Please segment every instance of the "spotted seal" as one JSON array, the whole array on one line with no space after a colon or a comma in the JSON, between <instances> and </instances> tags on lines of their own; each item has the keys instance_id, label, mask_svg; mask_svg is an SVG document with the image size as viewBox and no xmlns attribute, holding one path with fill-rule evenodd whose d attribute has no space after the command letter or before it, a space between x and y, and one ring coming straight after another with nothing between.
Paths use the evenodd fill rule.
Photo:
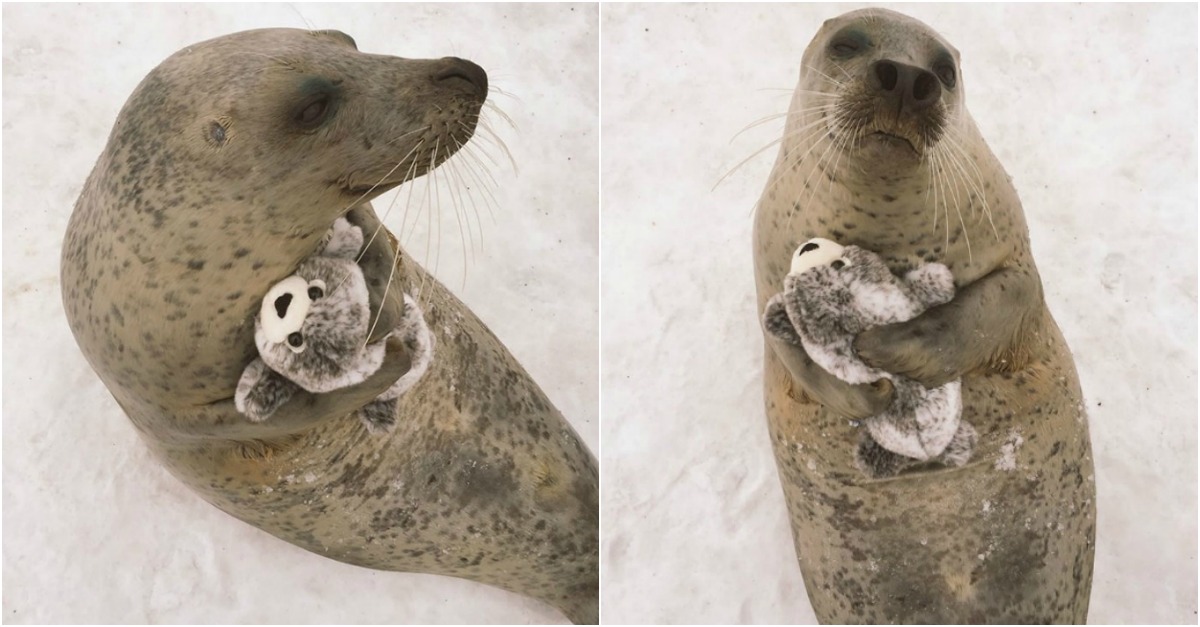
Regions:
<instances>
[{"instance_id":1,"label":"spotted seal","mask_svg":"<svg viewBox=\"0 0 1200 627\"><path fill-rule=\"evenodd\" d=\"M546 601L577 622L595 622L598 614L598 495L596 461L558 411L494 335L455 297L402 252L385 228L368 246L360 262L370 290L370 310L379 320L370 342L385 336L401 318L403 293L418 293L428 324L438 335L438 353L421 381L400 399L398 426L387 435L373 435L350 416L404 374L410 365L401 343L390 340L382 368L361 384L324 394L299 393L265 422L253 423L235 411L233 396L240 373L256 356L253 318L265 293L315 250L332 223L342 215L369 234L381 226L368 200L436 167L471 137L488 89L484 69L463 59L413 60L359 53L352 38L336 31L269 29L238 33L189 46L149 73L127 101L75 207L63 244L61 273L63 302L71 330L88 361L156 455L174 475L220 509L267 532L322 556L375 569L443 574L480 581Z\"/></svg>"},{"instance_id":2,"label":"spotted seal","mask_svg":"<svg viewBox=\"0 0 1200 627\"><path fill-rule=\"evenodd\" d=\"M873 250L900 276L924 263L941 262L953 271L956 298L909 321L868 330L857 337L854 348L866 363L934 387L962 376L962 419L978 428L978 444L972 461L959 469L919 465L885 481L865 478L854 469L851 451L859 436L855 422L887 408L893 391L890 384L850 385L816 367L799 346L766 335L765 395L769 426L800 564L812 606L821 622L889 623L1026 622L1083 622L1087 615L1094 554L1095 490L1087 422L1072 355L1045 303L1018 194L967 111L958 51L925 24L895 12L871 9L852 12L825 22L805 51L778 158L760 200L755 218L754 255L759 314L782 287L794 246L816 236Z\"/></svg>"}]
</instances>

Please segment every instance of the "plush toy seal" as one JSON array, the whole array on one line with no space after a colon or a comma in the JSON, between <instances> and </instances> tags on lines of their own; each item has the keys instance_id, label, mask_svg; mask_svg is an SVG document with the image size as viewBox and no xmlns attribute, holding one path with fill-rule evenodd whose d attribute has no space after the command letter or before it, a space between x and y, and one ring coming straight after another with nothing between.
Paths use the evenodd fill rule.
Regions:
<instances>
[{"instance_id":1,"label":"plush toy seal","mask_svg":"<svg viewBox=\"0 0 1200 627\"><path fill-rule=\"evenodd\" d=\"M934 461L950 466L960 466L968 461L977 437L973 426L961 420L961 379L930 389L913 380L866 366L853 351L852 342L859 333L873 327L910 320L931 307L949 302L954 296L953 276L945 264L931 263L912 270L902 279L892 274L879 255L856 246L844 246L820 237L803 243L794 253L783 291L770 299L765 315L765 327L770 334L802 346L815 363L850 384L872 383L886 377L893 382L896 396L888 409L862 422L866 428L856 453L856 461L865 474L874 478L889 477L917 461Z\"/></svg>"},{"instance_id":2,"label":"plush toy seal","mask_svg":"<svg viewBox=\"0 0 1200 627\"><path fill-rule=\"evenodd\" d=\"M369 345L366 340L371 332L367 285L363 274L355 259L364 244L362 230L340 217L327 233L317 251L298 266L296 274L277 283L267 292L255 322L255 340L260 356L245 368L234 397L237 409L253 421L264 421L300 388L312 393L323 393L358 384L376 372L383 363L387 338L398 334L412 354L412 368L372 402L356 413L371 433L388 432L396 423L397 399L420 379L432 360L434 340L415 301L405 294L405 310L397 327L387 336Z\"/></svg>"}]
</instances>

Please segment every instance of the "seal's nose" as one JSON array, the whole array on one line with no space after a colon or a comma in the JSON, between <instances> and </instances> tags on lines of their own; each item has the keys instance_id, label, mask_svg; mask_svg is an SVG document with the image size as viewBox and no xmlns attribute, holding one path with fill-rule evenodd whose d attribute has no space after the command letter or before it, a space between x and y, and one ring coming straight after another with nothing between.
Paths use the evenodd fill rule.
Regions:
<instances>
[{"instance_id":1,"label":"seal's nose","mask_svg":"<svg viewBox=\"0 0 1200 627\"><path fill-rule=\"evenodd\" d=\"M464 88L469 90L482 97L488 93L488 78L484 69L471 61L455 57L447 57L439 60L439 69L435 70L432 77L435 83L441 85L460 85Z\"/></svg>"},{"instance_id":2,"label":"seal's nose","mask_svg":"<svg viewBox=\"0 0 1200 627\"><path fill-rule=\"evenodd\" d=\"M902 110L919 111L937 102L941 94L941 85L934 74L921 68L887 60L879 60L872 65L870 73L876 88L886 96L891 103Z\"/></svg>"}]
</instances>

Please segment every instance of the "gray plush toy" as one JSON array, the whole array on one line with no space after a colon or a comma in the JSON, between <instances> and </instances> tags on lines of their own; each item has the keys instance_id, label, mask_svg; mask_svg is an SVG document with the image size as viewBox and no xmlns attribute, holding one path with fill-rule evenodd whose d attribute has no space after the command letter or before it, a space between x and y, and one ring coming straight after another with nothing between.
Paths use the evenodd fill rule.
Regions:
<instances>
[{"instance_id":1,"label":"gray plush toy","mask_svg":"<svg viewBox=\"0 0 1200 627\"><path fill-rule=\"evenodd\" d=\"M813 361L838 378L852 384L872 383L886 377L893 382L895 394L889 409L862 422L866 428L855 457L864 474L875 478L891 476L917 461L934 461L949 466L961 466L969 460L977 437L973 426L961 420L961 379L930 389L911 379L869 367L855 354L851 343L858 334L872 327L911 320L928 308L948 302L954 297L953 277L946 265L935 263L918 267L901 279L892 274L879 255L853 245L843 247L829 240L819 238L803 243L793 255L791 270L785 279L783 292L771 298L764 315L764 328L775 337L802 346Z\"/></svg>"},{"instance_id":2,"label":"gray plush toy","mask_svg":"<svg viewBox=\"0 0 1200 627\"><path fill-rule=\"evenodd\" d=\"M260 356L245 368L235 394L235 407L254 422L266 420L301 388L311 393L322 393L361 383L382 366L387 338L367 345L371 315L365 278L355 259L364 244L362 230L342 217L336 221L315 254L304 260L294 274L269 289L255 323L255 340ZM411 353L412 367L386 391L358 412L358 416L372 434L389 431L395 424L399 396L410 389L426 371L433 357L434 339L416 302L405 294L405 308L399 325L386 337L400 336Z\"/></svg>"}]
</instances>

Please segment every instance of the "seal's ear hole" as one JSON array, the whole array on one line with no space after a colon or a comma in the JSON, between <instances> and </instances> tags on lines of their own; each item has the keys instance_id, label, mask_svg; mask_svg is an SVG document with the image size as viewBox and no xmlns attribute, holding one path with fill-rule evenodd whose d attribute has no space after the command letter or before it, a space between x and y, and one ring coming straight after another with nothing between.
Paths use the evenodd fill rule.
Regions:
<instances>
[{"instance_id":1,"label":"seal's ear hole","mask_svg":"<svg viewBox=\"0 0 1200 627\"><path fill-rule=\"evenodd\" d=\"M286 316L289 308L293 299L293 295L289 293L286 293L276 298L274 304L275 312L279 319L283 320Z\"/></svg>"},{"instance_id":2,"label":"seal's ear hole","mask_svg":"<svg viewBox=\"0 0 1200 627\"><path fill-rule=\"evenodd\" d=\"M830 264L833 269L839 270L848 265L844 260L839 259L834 261Z\"/></svg>"},{"instance_id":3,"label":"seal's ear hole","mask_svg":"<svg viewBox=\"0 0 1200 627\"><path fill-rule=\"evenodd\" d=\"M799 254L804 254L818 249L819 245L813 242L809 242L802 247Z\"/></svg>"},{"instance_id":4,"label":"seal's ear hole","mask_svg":"<svg viewBox=\"0 0 1200 627\"><path fill-rule=\"evenodd\" d=\"M298 353L303 352L305 345L303 336L298 332L293 332L287 336L286 342L289 349L294 353Z\"/></svg>"},{"instance_id":5,"label":"seal's ear hole","mask_svg":"<svg viewBox=\"0 0 1200 627\"><path fill-rule=\"evenodd\" d=\"M210 145L218 148L223 146L228 142L230 135L230 124L229 120L223 119L216 119L210 121L205 127L203 134L206 142Z\"/></svg>"},{"instance_id":6,"label":"seal's ear hole","mask_svg":"<svg viewBox=\"0 0 1200 627\"><path fill-rule=\"evenodd\" d=\"M307 293L310 300L316 300L324 296L326 287L324 281L317 279L310 282Z\"/></svg>"}]
</instances>

